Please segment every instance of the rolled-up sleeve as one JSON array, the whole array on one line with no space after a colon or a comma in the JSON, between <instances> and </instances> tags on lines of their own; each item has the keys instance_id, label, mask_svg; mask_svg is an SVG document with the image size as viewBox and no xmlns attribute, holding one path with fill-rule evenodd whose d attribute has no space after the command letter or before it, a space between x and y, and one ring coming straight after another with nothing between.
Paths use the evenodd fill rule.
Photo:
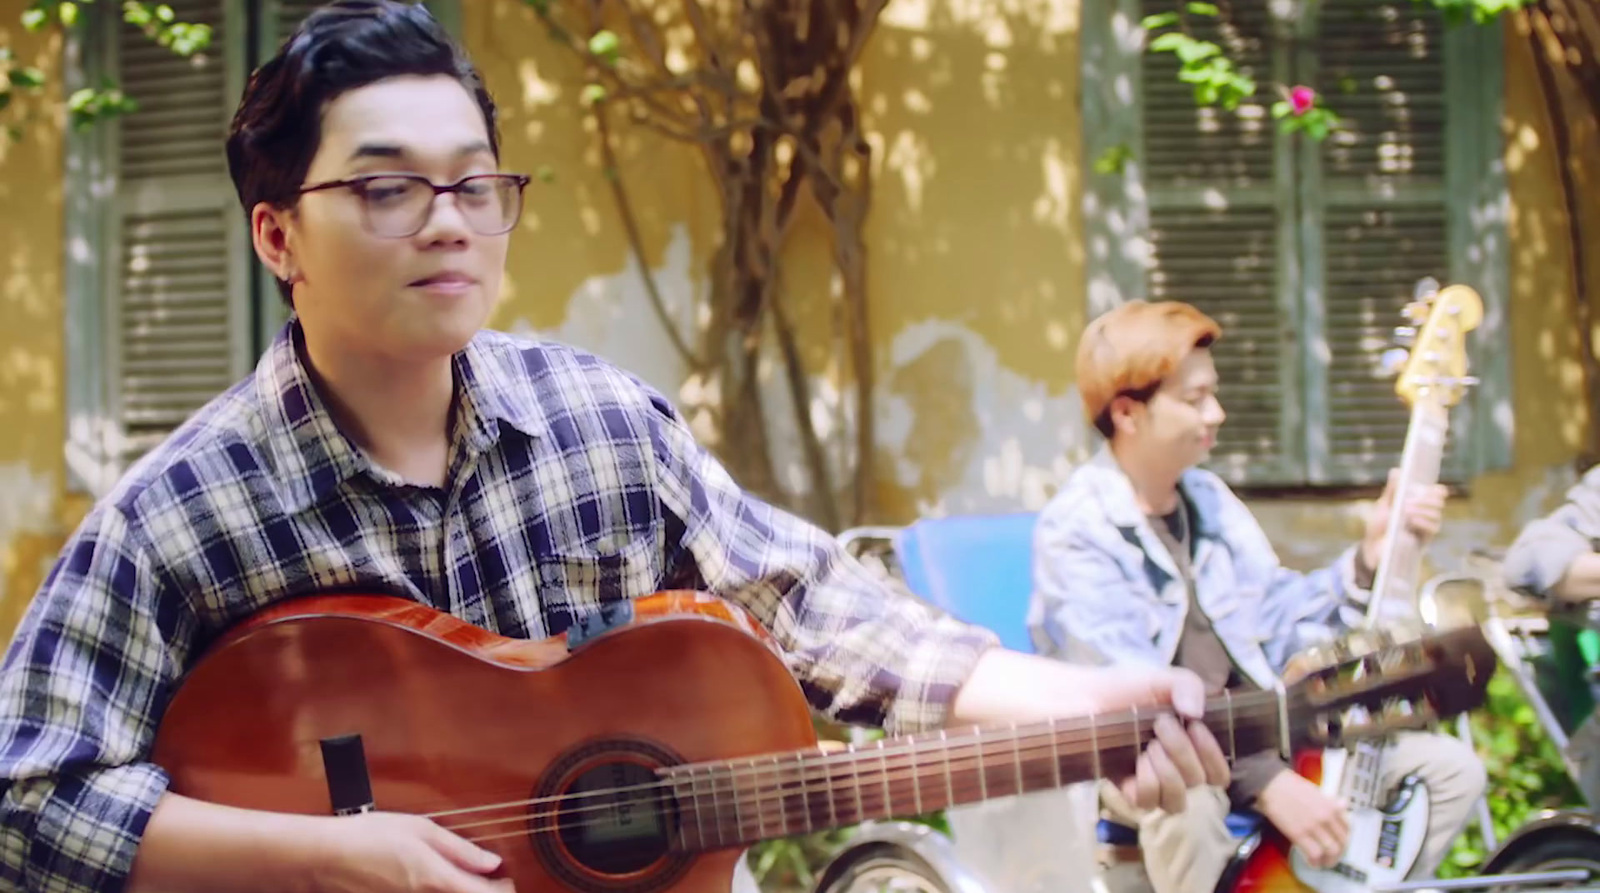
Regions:
<instances>
[{"instance_id":1,"label":"rolled-up sleeve","mask_svg":"<svg viewBox=\"0 0 1600 893\"><path fill-rule=\"evenodd\" d=\"M1600 467L1591 470L1567 492L1565 502L1549 516L1533 521L1521 531L1504 558L1502 572L1507 586L1541 596L1547 594L1565 575L1573 562L1580 556L1595 550L1595 543L1600 540Z\"/></svg>"},{"instance_id":2,"label":"rolled-up sleeve","mask_svg":"<svg viewBox=\"0 0 1600 893\"><path fill-rule=\"evenodd\" d=\"M0 888L71 893L122 889L147 823L169 780L161 769L143 760L151 743L161 700L176 675L172 644L187 626L176 611L159 609L147 554L135 543L122 513L110 508L93 512L69 543L24 618L0 668Z\"/></svg>"},{"instance_id":3,"label":"rolled-up sleeve","mask_svg":"<svg viewBox=\"0 0 1600 893\"><path fill-rule=\"evenodd\" d=\"M958 621L877 578L821 530L744 492L716 459L698 444L666 399L653 393L651 427L658 488L664 508L683 525L678 547L708 591L743 605L774 635L812 708L839 722L879 726L896 733L939 727L946 721L951 702L984 651L999 644L993 632Z\"/></svg>"}]
</instances>

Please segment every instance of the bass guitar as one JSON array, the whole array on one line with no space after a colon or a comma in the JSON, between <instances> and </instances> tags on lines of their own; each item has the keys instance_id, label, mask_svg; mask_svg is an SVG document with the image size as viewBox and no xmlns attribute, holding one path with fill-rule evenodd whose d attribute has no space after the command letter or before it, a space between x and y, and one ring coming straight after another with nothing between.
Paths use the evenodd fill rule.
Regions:
<instances>
[{"instance_id":1,"label":"bass guitar","mask_svg":"<svg viewBox=\"0 0 1600 893\"><path fill-rule=\"evenodd\" d=\"M1284 676L1291 680L1311 666L1348 660L1420 630L1417 618L1386 617L1383 608L1414 603L1422 568L1422 545L1404 523L1403 510L1411 494L1438 481L1448 434L1450 408L1460 402L1469 383L1466 335L1482 321L1482 298L1471 288L1456 284L1439 291L1436 281L1423 280L1406 312L1408 321L1420 327L1397 378L1396 393L1412 409L1369 603L1361 626L1339 640L1296 656ZM1348 844L1339 862L1329 869L1315 868L1276 831L1267 831L1242 846L1217 890L1233 893L1355 893L1403 881L1415 865L1425 840L1430 813L1428 790L1416 777L1404 778L1391 795L1380 788L1384 741L1368 739L1342 747L1299 753L1292 764L1295 772L1320 785L1327 795L1350 803Z\"/></svg>"},{"instance_id":2,"label":"bass guitar","mask_svg":"<svg viewBox=\"0 0 1600 893\"><path fill-rule=\"evenodd\" d=\"M152 755L177 793L225 805L298 814L351 814L374 809L419 814L497 853L518 891L726 893L740 852L757 841L1128 774L1151 735L1157 708L996 728L947 729L826 752L818 748L807 703L771 638L742 608L703 593L669 592L617 603L550 640L503 638L420 604L386 596L314 596L282 602L227 631L182 680L160 724ZM1230 754L1332 746L1466 711L1482 702L1496 658L1477 627L1466 627L1317 671L1289 688L1214 698L1203 719Z\"/></svg>"}]
</instances>

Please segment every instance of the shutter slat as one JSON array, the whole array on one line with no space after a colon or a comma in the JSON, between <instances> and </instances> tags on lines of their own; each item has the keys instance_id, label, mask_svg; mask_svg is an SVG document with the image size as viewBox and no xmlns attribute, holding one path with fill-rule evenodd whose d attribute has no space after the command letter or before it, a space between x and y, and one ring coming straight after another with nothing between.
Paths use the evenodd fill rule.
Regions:
<instances>
[{"instance_id":1,"label":"shutter slat","mask_svg":"<svg viewBox=\"0 0 1600 893\"><path fill-rule=\"evenodd\" d=\"M1327 264L1326 336L1331 350L1329 375L1328 424L1333 461L1374 474L1399 462L1409 419L1409 408L1396 396L1394 379L1378 372L1381 353L1393 346L1394 327L1405 324L1400 311L1410 300L1415 280L1449 268L1445 209L1442 202L1430 206L1385 208L1328 207L1324 212ZM1446 466L1458 449L1454 443L1447 445Z\"/></svg>"},{"instance_id":2,"label":"shutter slat","mask_svg":"<svg viewBox=\"0 0 1600 893\"><path fill-rule=\"evenodd\" d=\"M1281 433L1282 389L1278 342L1282 316L1277 304L1274 265L1278 215L1272 207L1237 207L1206 212L1193 209L1176 212L1151 210L1151 236L1155 265L1149 284L1152 300L1183 300L1214 317L1224 329L1224 336L1212 350L1222 378L1221 395L1228 414L1212 459L1224 465L1284 458ZM1218 231L1229 234L1225 239L1213 238Z\"/></svg>"},{"instance_id":3,"label":"shutter slat","mask_svg":"<svg viewBox=\"0 0 1600 893\"><path fill-rule=\"evenodd\" d=\"M1436 8L1406 0L1342 0L1321 5L1317 43L1318 72L1317 86L1353 133L1323 142L1324 177L1330 179L1377 176L1442 181L1444 174L1444 121L1443 22Z\"/></svg>"},{"instance_id":4,"label":"shutter slat","mask_svg":"<svg viewBox=\"0 0 1600 893\"><path fill-rule=\"evenodd\" d=\"M131 216L125 217L121 291L126 302L122 316L121 361L121 421L130 436L164 434L213 397L230 386L234 379L231 354L225 209L221 204L214 210Z\"/></svg>"},{"instance_id":5,"label":"shutter slat","mask_svg":"<svg viewBox=\"0 0 1600 893\"><path fill-rule=\"evenodd\" d=\"M221 3L216 0L182 0L171 5L178 21L210 25L212 32L211 44L202 52L188 59L156 44L140 30L124 22L117 24L118 76L125 92L137 103L137 110L119 119L119 171L123 180L136 181L180 173L226 175L226 161L221 147L228 117L223 52L227 41Z\"/></svg>"},{"instance_id":6,"label":"shutter slat","mask_svg":"<svg viewBox=\"0 0 1600 893\"><path fill-rule=\"evenodd\" d=\"M1142 53L1144 158L1146 182L1149 186L1219 183L1242 185L1272 182L1274 127L1267 108L1271 101L1268 92L1259 88L1256 95L1231 111L1216 107L1197 107L1192 86L1176 79L1181 64L1171 52ZM1241 72L1253 77L1261 84L1270 83L1270 30L1265 3L1258 0L1228 4L1221 17L1189 16L1187 22L1195 37L1216 42ZM1143 14L1172 10L1175 5L1167 0L1144 0Z\"/></svg>"}]
</instances>

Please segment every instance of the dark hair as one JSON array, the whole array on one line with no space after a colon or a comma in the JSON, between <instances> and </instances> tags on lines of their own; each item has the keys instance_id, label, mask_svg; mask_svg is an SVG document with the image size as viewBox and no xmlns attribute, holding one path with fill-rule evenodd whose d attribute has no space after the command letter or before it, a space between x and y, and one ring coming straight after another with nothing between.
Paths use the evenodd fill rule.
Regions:
<instances>
[{"instance_id":1,"label":"dark hair","mask_svg":"<svg viewBox=\"0 0 1600 893\"><path fill-rule=\"evenodd\" d=\"M320 142L322 113L327 104L346 92L391 77L411 75L443 75L455 78L476 100L484 116L492 151L499 156L496 107L479 74L460 47L420 4L395 0L338 0L314 10L271 58L251 75L231 125L226 146L230 174L246 216L260 201L281 207L292 207ZM288 282L278 281L279 292L287 303L292 293Z\"/></svg>"}]
</instances>

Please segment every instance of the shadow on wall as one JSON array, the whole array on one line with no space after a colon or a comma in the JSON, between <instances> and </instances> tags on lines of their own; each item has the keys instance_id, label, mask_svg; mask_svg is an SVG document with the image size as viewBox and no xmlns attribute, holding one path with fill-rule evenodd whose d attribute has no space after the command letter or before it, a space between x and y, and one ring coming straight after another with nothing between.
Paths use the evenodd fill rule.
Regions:
<instances>
[{"instance_id":1,"label":"shadow on wall","mask_svg":"<svg viewBox=\"0 0 1600 893\"><path fill-rule=\"evenodd\" d=\"M878 359L879 487L875 504L883 521L902 521L927 513L998 510L1041 504L1075 462L1094 446L1071 385L1073 355L1085 318L1077 24L1076 2L979 3L892 3L864 63L863 99L875 151L876 183L869 229L872 315Z\"/></svg>"},{"instance_id":2,"label":"shadow on wall","mask_svg":"<svg viewBox=\"0 0 1600 893\"><path fill-rule=\"evenodd\" d=\"M0 134L0 257L0 391L0 634L8 639L76 517L61 518L65 395L63 349L61 132L58 121L59 101L54 89L35 95L19 92L0 124L21 126L19 135ZM41 67L52 87L57 79L60 45L55 34L29 35L16 23L20 8L13 5L0 21L0 42L10 46L20 64Z\"/></svg>"}]
</instances>

